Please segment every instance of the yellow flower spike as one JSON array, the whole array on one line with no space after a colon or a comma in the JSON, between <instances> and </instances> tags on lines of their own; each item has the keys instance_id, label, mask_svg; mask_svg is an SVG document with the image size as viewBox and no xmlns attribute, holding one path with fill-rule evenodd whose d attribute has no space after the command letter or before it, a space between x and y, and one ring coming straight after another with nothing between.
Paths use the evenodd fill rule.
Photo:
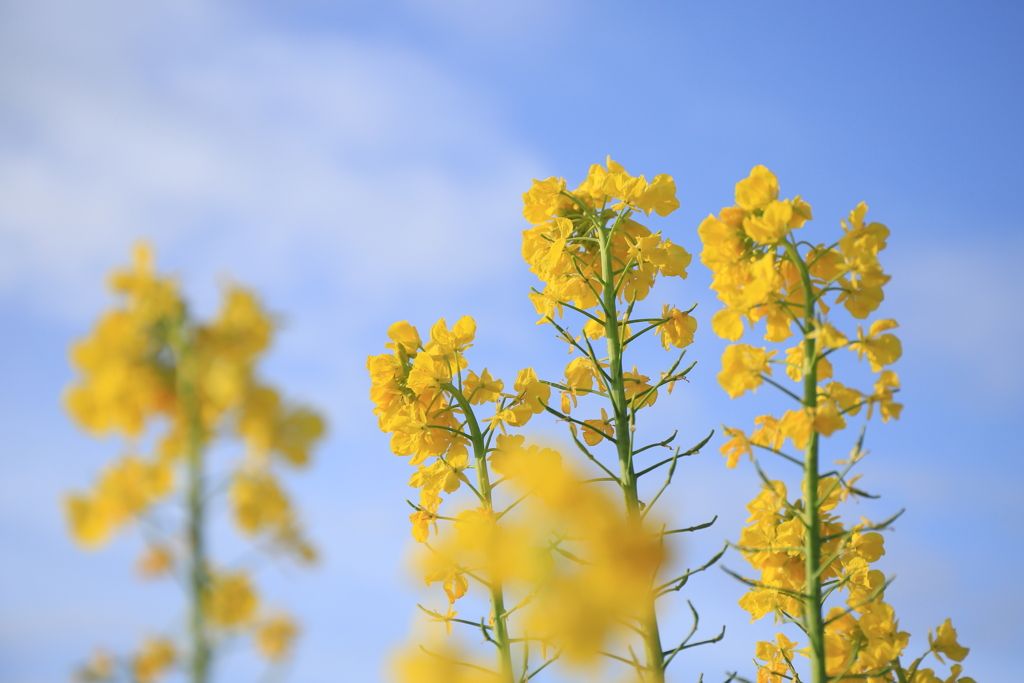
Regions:
<instances>
[{"instance_id":1,"label":"yellow flower spike","mask_svg":"<svg viewBox=\"0 0 1024 683\"><path fill-rule=\"evenodd\" d=\"M940 661L943 661L940 655L945 655L957 662L963 661L969 652L969 648L962 647L957 641L957 634L951 623L951 619L947 619L943 624L936 629L935 637L929 629L928 641L932 651Z\"/></svg>"},{"instance_id":2,"label":"yellow flower spike","mask_svg":"<svg viewBox=\"0 0 1024 683\"><path fill-rule=\"evenodd\" d=\"M188 610L205 618L189 624L187 642L194 677L205 679L218 641L209 628L240 626L256 599L246 579L228 575L209 577L210 560L196 541L208 532L207 497L220 491L202 490L209 473L208 451L215 439L228 435L243 438L251 456L245 468L270 468L270 453L295 466L307 462L312 444L323 431L323 420L309 409L286 406L274 390L261 384L256 374L257 361L270 345L276 324L253 292L235 285L225 289L219 310L210 322L198 322L190 314L174 279L157 274L150 249L143 245L137 248L132 266L114 273L111 283L120 300L115 309L101 316L90 336L72 346L71 359L78 375L66 398L68 411L84 428L95 433L116 432L137 442L154 443L154 458L125 457L103 470L92 493L69 497L66 506L74 537L82 544L96 546L174 492L186 502L184 516L165 532L183 545L181 555L165 541L149 546L137 565L140 573L149 578L177 568L188 595ZM286 553L304 561L315 557L276 488L245 492L236 486L234 491L241 523L252 531L269 530L267 551ZM142 683L156 680L175 664L177 656L167 640L150 640L128 663L124 675ZM380 398L386 398L385 380L374 383ZM403 375L393 372L391 382Z\"/></svg>"},{"instance_id":3,"label":"yellow flower spike","mask_svg":"<svg viewBox=\"0 0 1024 683\"><path fill-rule=\"evenodd\" d=\"M277 661L283 659L289 655L299 631L298 625L292 618L285 614L277 614L262 621L257 628L255 635L255 642L260 654L270 661Z\"/></svg>"}]
</instances>

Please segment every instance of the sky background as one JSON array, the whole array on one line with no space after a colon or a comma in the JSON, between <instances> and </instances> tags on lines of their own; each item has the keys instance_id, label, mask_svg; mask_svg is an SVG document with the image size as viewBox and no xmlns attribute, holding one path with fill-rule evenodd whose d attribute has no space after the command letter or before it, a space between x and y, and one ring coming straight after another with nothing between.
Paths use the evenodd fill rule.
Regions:
<instances>
[{"instance_id":1,"label":"sky background","mask_svg":"<svg viewBox=\"0 0 1024 683\"><path fill-rule=\"evenodd\" d=\"M1018 675L1024 596L1018 574L1024 555L1019 505L1023 471L1018 432L1024 410L1020 260L1024 141L1024 8L1010 2L727 3L417 0L366 3L278 2L5 0L0 9L0 680L15 683L63 681L97 644L120 652L174 622L182 600L173 584L141 584L131 570L140 545L130 530L101 552L83 553L67 537L59 503L66 491L85 488L122 445L85 436L62 413L60 394L72 379L66 349L112 301L104 287L106 272L126 262L137 239L153 242L160 268L177 274L200 316L214 311L222 284L237 281L252 286L284 323L262 373L292 396L320 407L331 428L310 469L287 480L325 560L313 571L269 567L259 578L267 599L296 613L305 628L289 681L386 681L382 662L418 620L414 604L444 600L421 592L408 569L408 465L391 454L371 412L364 358L381 351L388 324L405 318L425 331L439 317L475 316L480 327L471 362L509 380L527 364L556 376L566 358L525 297L533 280L520 256L521 196L534 177L564 176L572 186L608 154L635 174L675 176L681 209L647 225L699 254L698 222L732 202L734 184L762 163L779 175L783 197L800 194L815 208L807 239L832 241L842 218L861 200L893 233L881 263L893 277L879 314L901 322L904 419L869 428L863 485L884 497L847 514L875 516L908 508L887 540L882 569L899 577L887 593L917 653L928 629L951 617L970 653L965 669L981 683ZM711 335L709 275L695 260L688 280L658 285L651 303L699 304L692 382L660 400L646 428L653 441L675 428L691 444L722 423L741 427L782 404L767 388L732 403L714 380L724 342ZM719 516L716 526L686 540L681 561L697 563L739 532L758 483L749 463L728 471L713 447L681 466L669 508L688 524ZM737 583L716 569L690 583L709 636L728 625L726 640L680 657L670 681L710 680L738 667L750 675L754 642L775 633L770 623L747 626ZM256 666L241 654L223 664L220 680L257 680ZM687 627L678 608L668 616L666 642ZM214 536L220 553L234 550L224 522ZM842 458L853 431L828 444ZM733 553L723 563L745 566Z\"/></svg>"}]
</instances>

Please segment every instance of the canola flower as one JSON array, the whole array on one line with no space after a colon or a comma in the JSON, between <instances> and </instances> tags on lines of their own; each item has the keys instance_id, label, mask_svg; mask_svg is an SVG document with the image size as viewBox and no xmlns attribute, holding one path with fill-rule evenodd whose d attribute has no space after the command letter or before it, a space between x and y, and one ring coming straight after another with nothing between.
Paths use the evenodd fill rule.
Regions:
<instances>
[{"instance_id":1,"label":"canola flower","mask_svg":"<svg viewBox=\"0 0 1024 683\"><path fill-rule=\"evenodd\" d=\"M493 663L464 650L454 639L415 645L395 658L393 675L402 682L496 679L503 681L529 681L561 657L573 663L590 660L635 607L636 595L646 596L648 573L636 570L660 559L660 545L653 538L639 538L603 492L582 482L556 449L527 443L524 436L511 433L543 411L552 391L529 367L520 372L510 391L486 370L470 370L466 354L476 336L476 323L467 315L450 329L443 319L432 327L428 342L407 322L396 323L388 331L390 353L367 358L380 428L391 435L391 450L416 468L408 483L420 493L410 518L412 536L427 549L421 563L426 585L440 584L448 604L444 610L421 607L431 621L442 623L448 636L458 623L477 632L497 650ZM472 585L484 589L491 613L474 620L461 616L455 605L469 593ZM468 491L469 504L452 494ZM596 597L578 598L582 588Z\"/></svg>"},{"instance_id":2,"label":"canola flower","mask_svg":"<svg viewBox=\"0 0 1024 683\"><path fill-rule=\"evenodd\" d=\"M524 217L535 226L523 233L523 256L545 287L530 295L543 323L550 323L577 356L567 365L564 379L550 384L561 392L560 407L546 406L549 412L569 424L574 442L583 455L602 470L604 480L615 483L621 490L623 511L635 538L656 543L657 552L638 552L636 556L650 558L635 569L638 587L631 623L643 639L643 660L632 654L600 653L632 666L640 680L662 683L669 663L684 649L720 640L724 634L694 643L698 614L691 604L695 626L676 648L664 649L656 606L657 599L682 588L691 575L713 565L721 553L702 566L666 582L658 579L667 554L665 542L667 535L707 528L713 521L687 528L668 529L648 515L671 482L679 459L699 452L712 435L686 451L676 448L672 456L648 466L640 465L643 452L660 447L669 448L676 435L642 448L634 442L638 412L655 404L662 387L670 393L677 381L686 379L693 365L679 369L686 349L693 341L697 323L688 311L664 303L659 316L634 314L635 304L647 298L659 277L686 277L692 256L672 240L633 219L640 214L666 216L679 207L674 179L662 173L649 182L642 176L633 176L609 157L606 166L592 165L586 179L572 192L561 178L538 179L524 196ZM654 331L664 349L683 349L677 360L656 378L625 363L627 349L646 333ZM666 481L646 503L639 498L638 479L668 465ZM579 419L571 415L581 396L603 400L600 418ZM574 335L558 321L567 308L582 318L581 334ZM615 466L607 467L591 449L606 441L614 448ZM604 337L606 352L600 354L591 343ZM580 600L601 600L600 591L590 591Z\"/></svg>"},{"instance_id":3,"label":"canola flower","mask_svg":"<svg viewBox=\"0 0 1024 683\"><path fill-rule=\"evenodd\" d=\"M713 271L713 289L725 306L713 315L712 326L717 335L734 342L764 319L766 341L778 344L796 337L795 345L782 351L735 342L723 352L719 384L734 399L767 383L783 391L796 405L781 416L760 415L751 434L736 428L724 428L729 440L720 448L731 468L745 455L752 458L764 488L747 507L751 515L736 546L758 574L754 579L736 576L751 588L739 603L756 620L770 614L797 627L805 645L780 633L774 641L757 644L758 683L809 680L813 683L898 681L902 683L974 683L956 663L945 680L921 665L927 655L962 662L967 654L948 619L937 631L924 654L906 665L902 659L911 636L900 628L894 610L884 599L889 580L872 566L885 552L882 533L898 515L884 522L847 525L835 511L842 501L866 495L849 472L864 456L864 427L848 459L835 462L842 468L834 471L821 463L821 437L830 437L848 428L848 421L862 413L868 421L877 414L883 422L899 418L903 407L893 399L901 384L895 371L888 369L903 353L891 318L857 324L856 332L840 330L839 305L855 320L866 320L880 307L889 278L877 260L891 232L884 224L865 221L867 206L861 202L842 223L843 235L831 245L809 243L796 232L812 219L811 208L802 198L780 199L777 177L761 165L736 185L736 204L701 222L702 262ZM853 350L878 375L870 392L850 387L833 377L834 353ZM754 456L755 450L773 453L802 470L802 497L791 501L784 481L769 479ZM810 678L801 678L797 656L809 659ZM796 387L789 389L773 370L780 367ZM787 442L804 455L800 457L784 452Z\"/></svg>"},{"instance_id":4,"label":"canola flower","mask_svg":"<svg viewBox=\"0 0 1024 683\"><path fill-rule=\"evenodd\" d=\"M174 280L156 273L149 248L138 246L132 268L115 272L110 284L121 299L119 306L101 316L91 335L72 346L71 360L79 375L64 397L71 417L90 434L120 434L129 445L129 454L105 467L92 491L67 495L64 504L72 536L86 550L108 543L117 532L134 523L144 535L148 545L136 568L143 577L175 576L187 589L189 614L184 647L168 636L148 640L120 666L111 655L98 655L78 673L83 680L112 681L124 674L128 679L148 683L180 667L194 683L208 682L216 647L240 635L254 636L259 651L271 662L285 657L298 628L286 615L265 617L250 571L219 569L210 557L207 536L209 496L225 488L238 531L269 549L307 563L315 559L315 550L304 537L298 514L277 478L277 468L304 466L325 425L313 410L283 402L277 390L261 381L255 367L270 343L275 325L252 293L239 287L229 288L217 317L205 324L193 319ZM243 441L247 451L223 484L210 484L209 450L215 440L233 436ZM177 500L186 512L180 528L169 527L159 513ZM152 455L139 454L138 444L151 434L156 437Z\"/></svg>"},{"instance_id":5,"label":"canola flower","mask_svg":"<svg viewBox=\"0 0 1024 683\"><path fill-rule=\"evenodd\" d=\"M496 435L504 435L507 425L522 426L542 410L550 388L538 381L532 369L522 370L513 385L514 393L505 393L504 381L493 378L485 368L478 373L469 369L465 354L476 336L476 322L465 315L450 330L444 318L431 327L429 341L423 342L417 329L405 321L392 325L388 332L390 353L368 357L367 366L372 382L371 395L381 430L391 435L391 452L410 457L410 465L417 467L408 484L419 490L419 500L410 516L413 538L430 548L432 562L426 572L426 584L441 583L449 603L445 614L426 609L431 618L444 623L449 630L453 622L475 625L497 649L496 674L504 681L513 681L512 640L509 631L505 584L514 576L533 578L539 570L540 554L523 535L498 523L512 507L498 508L493 475L501 472L488 461ZM403 659L397 674L403 680L442 680L454 658L426 649ZM454 604L469 590L469 578L486 588L491 608L491 617L478 623L457 618ZM439 514L443 498L464 486L473 492L474 506L448 516ZM432 529L437 536L440 523L450 524L457 540L433 547L428 543ZM494 405L495 415L486 419L478 418L475 406ZM478 665L465 664L461 669L481 669ZM475 486L467 475L467 470L475 474ZM530 641L522 641L528 657ZM449 662L442 666L432 660Z\"/></svg>"},{"instance_id":6,"label":"canola flower","mask_svg":"<svg viewBox=\"0 0 1024 683\"><path fill-rule=\"evenodd\" d=\"M402 681L448 680L450 663L466 681L488 671L504 681L526 681L556 660L587 666L600 659L618 661L643 681L664 681L665 668L680 651L723 637L693 643L696 627L675 648L663 649L655 601L682 588L692 574L703 571L718 559L664 582L658 574L669 558L665 538L712 524L670 530L648 514L671 481L678 459L695 453L711 438L642 469L636 456L657 447L668 448L674 437L640 448L633 443L637 413L656 402L659 391L685 379L691 367L679 370L682 355L657 379L625 365L625 349L653 330L663 347L683 349L692 343L697 324L690 312L665 304L657 316L634 316L634 306L648 296L658 276L685 278L691 256L681 247L631 218L637 213L667 215L678 207L673 179L661 174L649 183L609 159L607 168L594 164L582 186L568 193L563 179L537 180L524 196L524 215L534 226L524 232L523 255L545 286L529 295L543 323L551 323L579 356L570 361L561 382L541 381L530 367L520 372L511 388L485 370L470 369L464 354L475 338L476 323L466 316L450 329L442 319L432 329L426 343L408 322L395 323L388 332L390 352L367 359L380 430L391 435L391 450L417 468L409 483L421 492L411 520L413 537L431 548L424 575L428 584L440 583L448 600L447 610L425 610L433 621L477 626L498 649L497 667L427 648L397 658L396 675ZM524 435L510 433L545 411L568 423L579 451L602 471L600 478L583 479L557 450L527 443ZM472 581L489 589L492 615L479 623L458 617L454 606L468 591ZM668 480L646 505L639 499L638 477L668 466ZM465 486L472 490L474 507L444 514L441 499ZM556 320L568 309L583 316L581 336L574 336ZM570 414L584 403L603 398L600 418L579 419ZM590 450L604 441L614 446L617 473ZM499 508L493 491L498 484L513 490L510 504ZM600 482L615 482L624 502L616 505ZM542 663L530 671L531 642L540 646ZM597 354L591 342L605 337L608 355ZM523 634L513 638L508 630L512 613ZM630 641L639 633L644 655L638 658ZM522 663L513 663L512 643L522 648ZM522 600L506 611L510 593ZM443 525L456 532L446 540ZM475 469L475 488L467 474Z\"/></svg>"}]
</instances>

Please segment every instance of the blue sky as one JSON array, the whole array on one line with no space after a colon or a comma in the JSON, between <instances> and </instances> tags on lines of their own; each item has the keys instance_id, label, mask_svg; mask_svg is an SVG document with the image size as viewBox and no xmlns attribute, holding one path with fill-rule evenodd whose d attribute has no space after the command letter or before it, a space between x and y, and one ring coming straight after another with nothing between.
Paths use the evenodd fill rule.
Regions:
<instances>
[{"instance_id":1,"label":"blue sky","mask_svg":"<svg viewBox=\"0 0 1024 683\"><path fill-rule=\"evenodd\" d=\"M757 163L776 171L785 197L800 194L815 207L811 229L825 241L859 200L894 232L882 264L893 276L881 314L901 322L904 419L870 428L864 483L884 497L864 514L908 508L888 540L884 568L900 577L887 594L917 650L928 628L951 616L971 654L966 669L980 681L1005 679L1016 671L1024 596L1014 571L1024 560L1017 502L1024 472L1016 431L1024 408L1020 262L1023 220L1013 207L1021 192L1024 9L1013 3L687 3L395 1L373 3L156 1L73 3L39 0L0 4L0 428L3 438L0 496L0 679L14 683L59 681L98 644L123 649L174 619L181 600L171 585L143 585L131 576L138 543L129 533L100 553L82 554L68 541L58 505L64 491L86 486L120 444L88 439L63 417L59 395L71 378L65 351L109 302L103 278L143 236L155 244L160 266L178 274L201 314L214 310L220 285L235 280L252 285L286 322L264 370L269 378L327 413L332 429L310 470L288 481L326 558L314 572L268 571L260 578L269 597L297 613L307 629L292 672L293 681L382 680L381 661L415 621L414 603L424 598L406 572L408 466L390 454L370 412L364 357L380 351L387 325L403 318L425 328L441 317L475 316L480 324L474 362L508 378L527 364L557 372L565 352L535 320L525 294L533 282L519 256L521 195L534 177L565 176L571 184L609 154L635 174L671 173L679 185L680 211L650 224L697 254L699 220L732 201L732 187ZM689 279L654 290L654 299L699 305L694 380L658 405L650 433L679 427L693 442L722 423L740 426L778 404L767 390L731 403L713 380L723 343L710 334L709 276L696 264ZM757 482L749 467L728 472L711 449L688 465L671 505L687 520L720 515L719 523L684 549L687 557L699 558L737 534ZM715 571L698 584L702 621L729 626L726 641L681 660L675 681L749 665L754 641L772 632L770 625L749 626L735 603L742 591ZM235 681L253 677L243 656L225 667ZM217 537L231 550L227 527Z\"/></svg>"}]
</instances>

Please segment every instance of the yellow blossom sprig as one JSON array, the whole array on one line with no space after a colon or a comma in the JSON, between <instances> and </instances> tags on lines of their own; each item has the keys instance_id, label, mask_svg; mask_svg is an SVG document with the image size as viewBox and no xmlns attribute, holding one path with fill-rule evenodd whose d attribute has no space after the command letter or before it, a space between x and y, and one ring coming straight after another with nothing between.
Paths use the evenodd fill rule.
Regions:
<instances>
[{"instance_id":1,"label":"yellow blossom sprig","mask_svg":"<svg viewBox=\"0 0 1024 683\"><path fill-rule=\"evenodd\" d=\"M679 206L672 177L660 174L650 183L642 176L634 177L609 158L606 166L593 165L583 184L569 192L562 178L538 179L524 196L524 217L534 226L523 233L523 256L545 287L529 294L542 322L551 324L577 357L566 366L565 380L544 382L561 393L560 410L546 400L543 408L568 425L575 445L605 475L588 481L611 481L620 488L630 535L656 539L661 548L667 534L704 528L710 524L666 531L647 518L654 504L670 484L679 459L697 452L708 440L641 470L635 463L636 456L654 447L668 447L675 436L641 448L634 445L637 412L654 404L662 387L671 391L676 381L685 380L693 365L679 369L686 349L692 342L697 323L688 311L664 304L660 316L634 316L635 304L647 298L658 277L686 277L691 256L680 246L632 219L637 213L667 215ZM680 651L693 646L692 633L675 649L665 650L662 645L655 600L671 591L653 589L665 555L661 550L656 561L639 569L647 586L632 614L644 644L644 659L605 652L599 653L634 667L642 680L664 682L665 668ZM684 351L657 381L624 363L625 352L638 338L653 331L665 349L675 347ZM666 481L647 505L639 499L638 478L668 464ZM604 399L600 418L580 419L571 414L583 397ZM557 321L567 309L582 317L582 335L576 336ZM606 466L592 450L604 440L614 447L618 467ZM599 355L591 342L605 337L608 353ZM689 574L664 584L681 588ZM590 594L580 598L599 602L602 596Z\"/></svg>"},{"instance_id":2,"label":"yellow blossom sprig","mask_svg":"<svg viewBox=\"0 0 1024 683\"><path fill-rule=\"evenodd\" d=\"M780 358L778 350L738 343L725 348L718 382L733 399L764 384L772 385L799 404L781 417L759 416L752 434L726 426L727 441L720 449L732 468L744 454L751 457L764 489L747 507L751 515L736 547L759 573L757 580L733 574L752 589L739 602L755 620L771 613L779 620L797 625L808 639L804 649L781 633L774 642L759 642L756 654L759 683L801 680L792 656L797 653L809 658L811 683L858 680L914 682L938 680L931 670L919 669L922 657L905 670L899 662L909 640L883 596L890 580L871 566L884 552L882 534L899 514L876 525L866 521L848 528L833 510L850 497L867 496L848 474L863 457L864 429L842 471L823 471L819 463L820 436L829 437L847 427L847 418L857 416L864 407L867 420L877 411L883 422L899 418L903 406L892 399L900 384L896 373L885 368L900 359L902 346L892 331L898 324L890 319L874 320L866 334L859 323L855 339L839 330L828 315L840 303L854 319L866 319L884 300L883 286L890 280L877 261L890 232L882 223L865 223L866 205L861 202L842 223L843 236L831 246L798 240L795 232L812 218L810 206L799 197L780 200L777 177L760 165L736 185L736 205L707 218L698 229L704 245L700 260L713 271L712 288L725 305L711 320L716 334L737 343L749 326L765 320L765 340L779 344L792 337L794 325L801 340ZM834 380L830 355L842 349L852 350L879 375L872 393L859 391ZM754 448L772 453L802 468L802 499L790 502L784 482L769 479L754 456ZM955 652L957 662L966 655L947 620L937 647L931 639L929 653ZM781 364L797 388L790 390L773 376L772 366ZM956 664L949 682L969 681ZM827 606L827 600L846 592L845 605ZM782 450L787 440L804 455L799 458Z\"/></svg>"},{"instance_id":3,"label":"yellow blossom sprig","mask_svg":"<svg viewBox=\"0 0 1024 683\"><path fill-rule=\"evenodd\" d=\"M96 659L83 669L89 680L115 680L120 676L148 683L179 667L193 683L208 681L214 654L221 643L244 635L253 637L257 650L272 664L288 656L299 627L286 614L262 614L259 597L248 571L215 568L206 538L209 498L226 489L240 533L259 538L266 549L291 555L303 563L315 560L315 551L303 535L298 514L276 479L275 466L301 467L308 463L310 450L323 432L323 419L310 409L283 403L276 390L260 381L254 369L270 343L274 324L252 293L239 287L229 288L217 318L205 324L193 319L173 279L157 274L149 248L138 246L132 268L114 273L110 283L123 302L100 318L92 334L74 345L70 358L80 375L65 396L70 416L91 434L119 433L133 445L155 425L162 426L152 457L132 453L103 469L94 491L69 495L64 503L73 538L86 549L102 547L119 530L137 521L148 546L138 564L139 573L148 578L174 574L186 588L189 614L184 647L169 638L150 639L120 666ZM235 436L247 445L248 454L221 485L208 485L208 451L215 438ZM185 510L184 522L176 527L160 521L161 506L178 496Z\"/></svg>"},{"instance_id":4,"label":"yellow blossom sprig","mask_svg":"<svg viewBox=\"0 0 1024 683\"><path fill-rule=\"evenodd\" d=\"M526 678L536 673L528 670L530 638L510 636L508 618L517 608L506 608L509 581L519 581L534 586L544 577L549 555L525 525L512 523L506 515L520 504L527 493L500 505L494 489L509 478L501 455L516 438L507 434L507 427L521 427L543 410L543 403L550 395L550 388L540 382L530 368L521 371L513 385L514 393L506 393L504 381L492 377L486 368L478 373L469 369L465 355L476 335L476 322L464 315L450 330L443 318L431 328L429 341L424 343L415 327L404 321L391 326L388 332L390 353L368 357L367 365L372 381L371 395L382 432L391 434L391 449L397 456L410 456L410 464L417 468L408 483L420 492L411 517L413 537L427 547L425 583L441 583L449 604L446 612L420 607L435 621L443 623L450 635L452 623L472 626L497 648L496 667L491 669L420 646L421 652L402 659L396 674L403 680L435 680L423 677L451 671L437 662L446 661L463 675L484 670L509 683L517 679L512 647L517 644L524 650L520 676ZM492 615L477 622L459 618L453 606L469 591L469 578L486 589ZM472 506L448 515L439 514L443 499L465 485L473 493ZM477 416L485 404L494 413L489 417ZM428 543L432 531L439 542ZM472 469L476 485L466 474ZM440 522L449 527L443 533Z\"/></svg>"}]
</instances>

